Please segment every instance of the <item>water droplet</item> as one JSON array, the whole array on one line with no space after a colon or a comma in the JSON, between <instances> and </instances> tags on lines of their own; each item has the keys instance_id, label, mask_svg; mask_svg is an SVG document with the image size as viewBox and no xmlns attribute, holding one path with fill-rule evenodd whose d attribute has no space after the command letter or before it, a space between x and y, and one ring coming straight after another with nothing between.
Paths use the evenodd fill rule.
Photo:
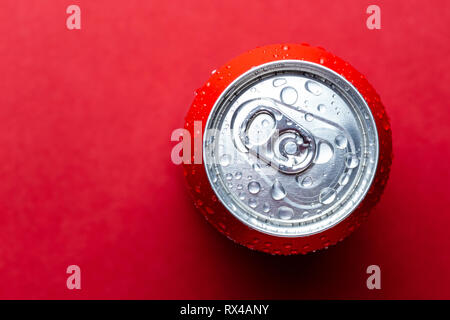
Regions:
<instances>
[{"instance_id":1,"label":"water droplet","mask_svg":"<svg viewBox=\"0 0 450 320\"><path fill-rule=\"evenodd\" d=\"M195 205L198 207L202 207L203 205L203 201L199 199L195 202Z\"/></svg>"},{"instance_id":2,"label":"water droplet","mask_svg":"<svg viewBox=\"0 0 450 320\"><path fill-rule=\"evenodd\" d=\"M283 85L286 84L287 81L283 78L276 78L278 79L274 79L272 83L274 87L278 87Z\"/></svg>"},{"instance_id":3,"label":"water droplet","mask_svg":"<svg viewBox=\"0 0 450 320\"><path fill-rule=\"evenodd\" d=\"M242 173L240 172L236 172L235 175L235 179L239 180L240 179L242 178Z\"/></svg>"},{"instance_id":4,"label":"water droplet","mask_svg":"<svg viewBox=\"0 0 450 320\"><path fill-rule=\"evenodd\" d=\"M214 143L215 139L215 137L216 136L212 135L207 139L206 145L208 146Z\"/></svg>"},{"instance_id":5,"label":"water droplet","mask_svg":"<svg viewBox=\"0 0 450 320\"><path fill-rule=\"evenodd\" d=\"M245 194L241 192L240 194L239 192L239 199L241 200L245 200Z\"/></svg>"},{"instance_id":6,"label":"water droplet","mask_svg":"<svg viewBox=\"0 0 450 320\"><path fill-rule=\"evenodd\" d=\"M321 190L319 196L319 201L324 204L329 204L333 202L336 198L336 191L333 189L328 187Z\"/></svg>"},{"instance_id":7,"label":"water droplet","mask_svg":"<svg viewBox=\"0 0 450 320\"><path fill-rule=\"evenodd\" d=\"M268 212L270 211L270 207L268 203L264 203L263 206L263 212L267 213Z\"/></svg>"},{"instance_id":8,"label":"water droplet","mask_svg":"<svg viewBox=\"0 0 450 320\"><path fill-rule=\"evenodd\" d=\"M322 92L321 88L319 84L313 81L309 80L305 83L305 86L306 90L313 94L317 96L321 94Z\"/></svg>"},{"instance_id":9,"label":"water droplet","mask_svg":"<svg viewBox=\"0 0 450 320\"><path fill-rule=\"evenodd\" d=\"M359 160L356 155L352 153L347 153L345 157L345 165L349 168L354 168L358 166L359 164Z\"/></svg>"},{"instance_id":10,"label":"water droplet","mask_svg":"<svg viewBox=\"0 0 450 320\"><path fill-rule=\"evenodd\" d=\"M258 204L257 200L253 198L249 199L248 203L251 208L256 208Z\"/></svg>"},{"instance_id":11,"label":"water droplet","mask_svg":"<svg viewBox=\"0 0 450 320\"><path fill-rule=\"evenodd\" d=\"M272 186L271 191L272 198L275 200L281 200L286 197L287 194L284 188L280 182L276 179Z\"/></svg>"},{"instance_id":12,"label":"water droplet","mask_svg":"<svg viewBox=\"0 0 450 320\"><path fill-rule=\"evenodd\" d=\"M282 207L278 208L278 214L280 218L284 220L288 220L292 218L294 214L293 209L289 207L284 206L280 206Z\"/></svg>"},{"instance_id":13,"label":"water droplet","mask_svg":"<svg viewBox=\"0 0 450 320\"><path fill-rule=\"evenodd\" d=\"M292 105L296 102L298 98L298 94L296 90L292 87L285 87L281 92L280 97L283 103L290 105Z\"/></svg>"},{"instance_id":14,"label":"water droplet","mask_svg":"<svg viewBox=\"0 0 450 320\"><path fill-rule=\"evenodd\" d=\"M320 142L319 143L316 158L314 162L318 164L322 164L326 163L331 160L332 156L333 158L334 152L333 148L328 142L322 141Z\"/></svg>"},{"instance_id":15,"label":"water droplet","mask_svg":"<svg viewBox=\"0 0 450 320\"><path fill-rule=\"evenodd\" d=\"M252 167L254 171L260 171L261 168L259 164L258 163L254 163L253 165L252 163Z\"/></svg>"},{"instance_id":16,"label":"water droplet","mask_svg":"<svg viewBox=\"0 0 450 320\"><path fill-rule=\"evenodd\" d=\"M260 184L256 181L251 181L248 185L248 190L251 194L255 194L259 193L259 192L261 188Z\"/></svg>"},{"instance_id":17,"label":"water droplet","mask_svg":"<svg viewBox=\"0 0 450 320\"><path fill-rule=\"evenodd\" d=\"M238 184L236 188L239 190L242 190L243 188L242 184Z\"/></svg>"},{"instance_id":18,"label":"water droplet","mask_svg":"<svg viewBox=\"0 0 450 320\"><path fill-rule=\"evenodd\" d=\"M297 183L302 187L303 187L307 188L312 186L313 182L313 181L312 177L308 176L303 177L301 176L297 176L296 179Z\"/></svg>"},{"instance_id":19,"label":"water droplet","mask_svg":"<svg viewBox=\"0 0 450 320\"><path fill-rule=\"evenodd\" d=\"M214 212L211 208L207 207L205 207L206 212L211 215L215 213Z\"/></svg>"},{"instance_id":20,"label":"water droplet","mask_svg":"<svg viewBox=\"0 0 450 320\"><path fill-rule=\"evenodd\" d=\"M349 173L348 175L345 171L340 177L338 182L339 182L340 185L345 186L349 181Z\"/></svg>"},{"instance_id":21,"label":"water droplet","mask_svg":"<svg viewBox=\"0 0 450 320\"><path fill-rule=\"evenodd\" d=\"M227 173L225 176L226 180L232 180L233 176L231 173Z\"/></svg>"},{"instance_id":22,"label":"water droplet","mask_svg":"<svg viewBox=\"0 0 450 320\"><path fill-rule=\"evenodd\" d=\"M220 164L224 167L228 166L231 162L231 156L227 154L223 154L220 159Z\"/></svg>"},{"instance_id":23,"label":"water droplet","mask_svg":"<svg viewBox=\"0 0 450 320\"><path fill-rule=\"evenodd\" d=\"M309 122L313 121L314 120L314 116L312 114L308 113L305 115L305 120Z\"/></svg>"},{"instance_id":24,"label":"water droplet","mask_svg":"<svg viewBox=\"0 0 450 320\"><path fill-rule=\"evenodd\" d=\"M335 139L335 143L338 149L344 149L348 146L347 145L348 142L346 137L342 135L337 135Z\"/></svg>"},{"instance_id":25,"label":"water droplet","mask_svg":"<svg viewBox=\"0 0 450 320\"><path fill-rule=\"evenodd\" d=\"M320 104L317 106L317 110L320 112L325 112L326 110L326 106L324 104Z\"/></svg>"}]
</instances>

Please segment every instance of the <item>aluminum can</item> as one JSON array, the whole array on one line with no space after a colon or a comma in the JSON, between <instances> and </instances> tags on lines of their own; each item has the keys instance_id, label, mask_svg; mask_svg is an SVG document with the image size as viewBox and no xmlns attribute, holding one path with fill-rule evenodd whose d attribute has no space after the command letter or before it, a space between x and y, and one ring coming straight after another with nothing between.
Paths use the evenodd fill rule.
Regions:
<instances>
[{"instance_id":1,"label":"aluminum can","mask_svg":"<svg viewBox=\"0 0 450 320\"><path fill-rule=\"evenodd\" d=\"M251 249L274 254L303 254L328 247L343 239L359 226L379 200L388 179L392 157L392 143L390 123L379 96L363 75L346 62L321 48L294 44L283 44L261 47L247 52L212 72L210 79L198 91L184 123L191 138L190 146L193 150L183 165L189 189L196 207L215 228L232 240Z\"/></svg>"}]
</instances>

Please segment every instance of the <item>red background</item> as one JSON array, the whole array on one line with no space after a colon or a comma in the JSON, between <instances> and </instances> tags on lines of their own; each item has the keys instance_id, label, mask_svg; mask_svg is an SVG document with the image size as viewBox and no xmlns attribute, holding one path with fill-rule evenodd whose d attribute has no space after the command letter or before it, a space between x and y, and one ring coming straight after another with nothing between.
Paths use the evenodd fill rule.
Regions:
<instances>
[{"instance_id":1,"label":"red background","mask_svg":"<svg viewBox=\"0 0 450 320\"><path fill-rule=\"evenodd\" d=\"M450 6L448 1L216 1L151 1L2 0L0 22L0 298L137 298L141 299L316 298L450 298L450 207L448 159L450 155L449 102ZM391 176L381 201L366 223L345 241L328 250L306 256L274 257L239 247L219 234L197 213L186 192L181 168L171 163L170 152L175 143L170 141L171 131L182 126L195 89L208 79L210 72L244 51L260 45L284 42L304 42L323 47L349 62L367 77L380 95L392 122L394 154ZM366 267L372 264L380 265L382 273L382 290L371 291L366 288ZM66 7L78 3L82 12L82 29L70 31L66 28ZM82 274L82 290L66 289L66 267L72 264L80 265ZM382 30L366 29L366 9L371 3L381 6Z\"/></svg>"}]
</instances>

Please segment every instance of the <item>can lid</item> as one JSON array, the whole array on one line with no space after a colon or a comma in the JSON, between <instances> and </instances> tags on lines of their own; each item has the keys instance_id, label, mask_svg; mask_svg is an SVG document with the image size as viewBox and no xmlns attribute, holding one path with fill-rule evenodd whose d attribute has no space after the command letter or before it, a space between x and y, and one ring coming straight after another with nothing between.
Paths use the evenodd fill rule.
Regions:
<instances>
[{"instance_id":1,"label":"can lid","mask_svg":"<svg viewBox=\"0 0 450 320\"><path fill-rule=\"evenodd\" d=\"M283 60L260 65L243 74L229 85L215 103L207 121L203 144L203 157L209 181L218 198L235 217L252 228L268 234L283 237L300 237L322 232L346 218L364 198L373 180L377 165L379 149L376 125L367 103L356 89L343 77L331 70L315 63L297 60Z\"/></svg>"}]
</instances>

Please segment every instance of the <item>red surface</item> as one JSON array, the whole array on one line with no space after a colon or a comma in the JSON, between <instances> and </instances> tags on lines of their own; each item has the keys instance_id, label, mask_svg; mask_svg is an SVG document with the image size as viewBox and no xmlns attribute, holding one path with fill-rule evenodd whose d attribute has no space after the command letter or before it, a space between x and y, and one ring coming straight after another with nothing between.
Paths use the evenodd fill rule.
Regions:
<instances>
[{"instance_id":1,"label":"red surface","mask_svg":"<svg viewBox=\"0 0 450 320\"><path fill-rule=\"evenodd\" d=\"M450 149L449 32L450 5L448 1L375 1L381 7L382 30L370 31L365 26L367 1L147 1L3 0L0 18L0 298L7 298L422 298L450 298L449 176L448 163ZM250 251L231 242L214 230L195 209L187 194L181 168L171 163L170 152L175 143L170 141L171 131L182 126L196 88L200 87L214 69L241 53L260 45L283 42L296 43L305 42L325 48L347 61L364 74L380 95L390 117L393 132L394 160L389 181L381 201L365 223L346 240L330 250L306 256L274 257ZM65 9L70 4L79 4L82 11L82 30L67 31ZM366 266L379 264L382 272L382 291L366 290ZM82 290L66 289L66 266L78 264L82 271Z\"/></svg>"},{"instance_id":2,"label":"red surface","mask_svg":"<svg viewBox=\"0 0 450 320\"><path fill-rule=\"evenodd\" d=\"M277 44L260 47L249 51L235 58L214 72L203 87L197 90L194 100L186 118L185 127L190 133L191 140L192 159L184 164L184 171L194 204L214 227L230 239L249 248L268 253L280 255L303 254L332 246L341 241L357 228L366 218L383 193L389 174L392 157L392 144L391 129L388 118L379 96L363 75L346 62L321 48L315 47L305 44ZM203 164L196 164L195 157L197 144L195 140L197 135L201 137L195 122L200 122L202 126L202 132L205 132L206 122L215 103L236 78L249 71L256 66L275 61L287 60L303 60L325 66L346 78L358 91L366 101L373 115L377 126L379 144L379 160L374 180L366 196L356 209L345 219L333 227L319 233L306 237L289 238L272 236L250 228L230 214L218 199L211 187Z\"/></svg>"}]
</instances>

